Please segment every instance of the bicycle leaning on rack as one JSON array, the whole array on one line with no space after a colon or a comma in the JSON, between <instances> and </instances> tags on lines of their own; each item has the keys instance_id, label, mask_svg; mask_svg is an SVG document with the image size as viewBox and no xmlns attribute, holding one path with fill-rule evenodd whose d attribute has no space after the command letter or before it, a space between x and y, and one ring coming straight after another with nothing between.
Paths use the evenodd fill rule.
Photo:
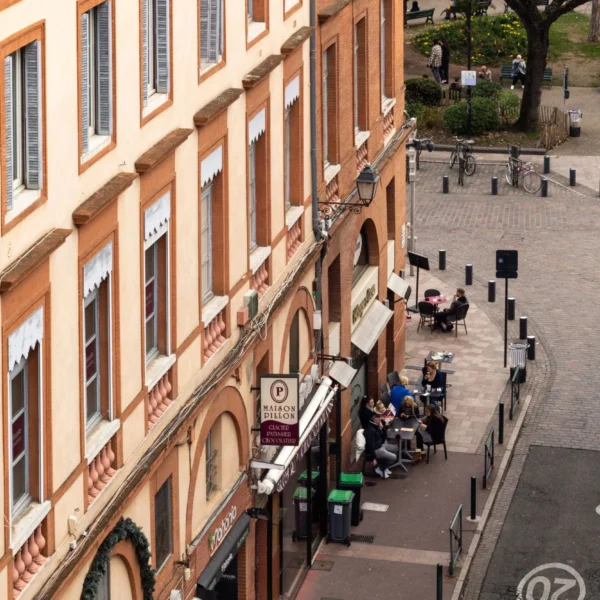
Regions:
<instances>
[{"instance_id":1,"label":"bicycle leaning on rack","mask_svg":"<svg viewBox=\"0 0 600 600\"><path fill-rule=\"evenodd\" d=\"M535 194L540 190L542 182L541 177L530 162L524 163L521 159L509 156L505 174L507 182L511 185L517 187L521 182L524 189L531 194Z\"/></svg>"},{"instance_id":2,"label":"bicycle leaning on rack","mask_svg":"<svg viewBox=\"0 0 600 600\"><path fill-rule=\"evenodd\" d=\"M474 140L468 140L457 137L455 137L456 145L452 151L450 156L449 165L451 169L457 161L459 163L459 158L463 158L464 162L464 172L469 176L474 175L476 168L476 161L475 157L472 153L471 145L474 144Z\"/></svg>"}]
</instances>

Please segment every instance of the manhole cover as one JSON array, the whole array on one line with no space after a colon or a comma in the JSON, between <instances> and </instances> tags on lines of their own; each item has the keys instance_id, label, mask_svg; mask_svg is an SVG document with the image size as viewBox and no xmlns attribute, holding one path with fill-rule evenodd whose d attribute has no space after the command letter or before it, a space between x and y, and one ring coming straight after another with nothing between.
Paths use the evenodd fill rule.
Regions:
<instances>
[{"instance_id":1,"label":"manhole cover","mask_svg":"<svg viewBox=\"0 0 600 600\"><path fill-rule=\"evenodd\" d=\"M315 560L312 565L312 569L316 570L325 571L331 571L333 566L334 566L334 562L333 561L329 561Z\"/></svg>"},{"instance_id":2,"label":"manhole cover","mask_svg":"<svg viewBox=\"0 0 600 600\"><path fill-rule=\"evenodd\" d=\"M389 505L369 502L364 502L366 503L363 503L361 508L364 510L370 511L381 512L387 512L389 508Z\"/></svg>"},{"instance_id":3,"label":"manhole cover","mask_svg":"<svg viewBox=\"0 0 600 600\"><path fill-rule=\"evenodd\" d=\"M373 544L375 536L373 535L351 534L350 537L350 542L364 543Z\"/></svg>"}]
</instances>

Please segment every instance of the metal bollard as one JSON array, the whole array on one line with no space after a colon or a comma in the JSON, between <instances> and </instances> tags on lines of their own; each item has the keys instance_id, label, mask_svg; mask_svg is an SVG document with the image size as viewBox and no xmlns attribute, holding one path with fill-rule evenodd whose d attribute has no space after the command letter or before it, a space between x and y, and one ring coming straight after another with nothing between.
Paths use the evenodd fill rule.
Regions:
<instances>
[{"instance_id":1,"label":"metal bollard","mask_svg":"<svg viewBox=\"0 0 600 600\"><path fill-rule=\"evenodd\" d=\"M439 250L439 270L442 271L446 270L446 250Z\"/></svg>"},{"instance_id":2,"label":"metal bollard","mask_svg":"<svg viewBox=\"0 0 600 600\"><path fill-rule=\"evenodd\" d=\"M488 283L488 302L495 302L496 298L496 284L495 280L490 280Z\"/></svg>"},{"instance_id":3,"label":"metal bollard","mask_svg":"<svg viewBox=\"0 0 600 600\"><path fill-rule=\"evenodd\" d=\"M525 316L521 316L520 319L520 334L519 339L523 340L527 339L527 317Z\"/></svg>"},{"instance_id":4,"label":"metal bollard","mask_svg":"<svg viewBox=\"0 0 600 600\"><path fill-rule=\"evenodd\" d=\"M438 563L437 565L436 572L437 583L436 587L437 591L436 596L436 600L443 600L443 569L442 565Z\"/></svg>"},{"instance_id":5,"label":"metal bollard","mask_svg":"<svg viewBox=\"0 0 600 600\"><path fill-rule=\"evenodd\" d=\"M476 512L476 477L471 475L470 502L470 518L473 522L475 520L477 515Z\"/></svg>"},{"instance_id":6,"label":"metal bollard","mask_svg":"<svg viewBox=\"0 0 600 600\"><path fill-rule=\"evenodd\" d=\"M527 339L528 344L527 357L530 360L535 360L536 356L536 337L534 336L528 336Z\"/></svg>"},{"instance_id":7,"label":"metal bollard","mask_svg":"<svg viewBox=\"0 0 600 600\"><path fill-rule=\"evenodd\" d=\"M447 194L449 193L449 177L447 176L443 176L442 187L442 193Z\"/></svg>"},{"instance_id":8,"label":"metal bollard","mask_svg":"<svg viewBox=\"0 0 600 600\"><path fill-rule=\"evenodd\" d=\"M500 402L499 405L499 417L498 438L498 442L499 444L503 444L504 427L504 402Z\"/></svg>"},{"instance_id":9,"label":"metal bollard","mask_svg":"<svg viewBox=\"0 0 600 600\"><path fill-rule=\"evenodd\" d=\"M541 183L541 196L543 197L547 197L548 195L548 182L547 178L542 178Z\"/></svg>"},{"instance_id":10,"label":"metal bollard","mask_svg":"<svg viewBox=\"0 0 600 600\"><path fill-rule=\"evenodd\" d=\"M550 157L548 156L544 156L543 171L544 174L549 174L550 172Z\"/></svg>"},{"instance_id":11,"label":"metal bollard","mask_svg":"<svg viewBox=\"0 0 600 600\"><path fill-rule=\"evenodd\" d=\"M473 284L473 265L471 264L467 264L465 268L465 284L468 286Z\"/></svg>"},{"instance_id":12,"label":"metal bollard","mask_svg":"<svg viewBox=\"0 0 600 600\"><path fill-rule=\"evenodd\" d=\"M514 320L515 318L515 302L516 302L514 297L509 297L508 300L508 320Z\"/></svg>"},{"instance_id":13,"label":"metal bollard","mask_svg":"<svg viewBox=\"0 0 600 600\"><path fill-rule=\"evenodd\" d=\"M491 180L491 195L495 196L498 195L498 179L495 175Z\"/></svg>"},{"instance_id":14,"label":"metal bollard","mask_svg":"<svg viewBox=\"0 0 600 600\"><path fill-rule=\"evenodd\" d=\"M569 171L569 185L572 187L576 186L576 169L571 168Z\"/></svg>"}]
</instances>

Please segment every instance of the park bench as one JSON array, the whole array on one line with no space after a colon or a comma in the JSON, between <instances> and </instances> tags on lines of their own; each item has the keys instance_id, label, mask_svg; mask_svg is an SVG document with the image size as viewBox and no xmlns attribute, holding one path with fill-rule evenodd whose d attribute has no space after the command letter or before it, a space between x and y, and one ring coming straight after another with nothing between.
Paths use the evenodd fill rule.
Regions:
<instances>
[{"instance_id":1,"label":"park bench","mask_svg":"<svg viewBox=\"0 0 600 600\"><path fill-rule=\"evenodd\" d=\"M492 0L482 0L476 3L473 8L473 16L487 16L488 10L492 3ZM466 13L464 9L460 9L456 7L450 7L442 11L442 15L444 15L447 20L452 18L456 19L459 14L462 18L466 17Z\"/></svg>"},{"instance_id":2,"label":"park bench","mask_svg":"<svg viewBox=\"0 0 600 600\"><path fill-rule=\"evenodd\" d=\"M411 12L406 12L406 21L415 20L421 18L426 18L425 23L431 22L432 24L434 23L433 19L434 9L429 9L427 10L423 10Z\"/></svg>"},{"instance_id":3,"label":"park bench","mask_svg":"<svg viewBox=\"0 0 600 600\"><path fill-rule=\"evenodd\" d=\"M511 73L512 69L511 65L501 65L500 80L501 85L504 79L512 80L512 76ZM552 85L552 67L547 67L544 71L543 79L543 83L547 84L551 89Z\"/></svg>"}]
</instances>

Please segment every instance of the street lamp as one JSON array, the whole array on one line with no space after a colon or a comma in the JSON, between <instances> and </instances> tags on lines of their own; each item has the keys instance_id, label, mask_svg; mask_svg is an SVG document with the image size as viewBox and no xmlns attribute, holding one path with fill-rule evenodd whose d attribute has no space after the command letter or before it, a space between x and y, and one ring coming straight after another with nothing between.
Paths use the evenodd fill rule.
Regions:
<instances>
[{"instance_id":1,"label":"street lamp","mask_svg":"<svg viewBox=\"0 0 600 600\"><path fill-rule=\"evenodd\" d=\"M359 202L334 202L320 201L319 205L331 207L335 206L339 210L351 209L354 213L360 213L362 208L366 208L370 206L375 197L377 185L379 178L378 173L374 170L370 164L367 164L355 179ZM331 213L331 208L327 209Z\"/></svg>"}]
</instances>

